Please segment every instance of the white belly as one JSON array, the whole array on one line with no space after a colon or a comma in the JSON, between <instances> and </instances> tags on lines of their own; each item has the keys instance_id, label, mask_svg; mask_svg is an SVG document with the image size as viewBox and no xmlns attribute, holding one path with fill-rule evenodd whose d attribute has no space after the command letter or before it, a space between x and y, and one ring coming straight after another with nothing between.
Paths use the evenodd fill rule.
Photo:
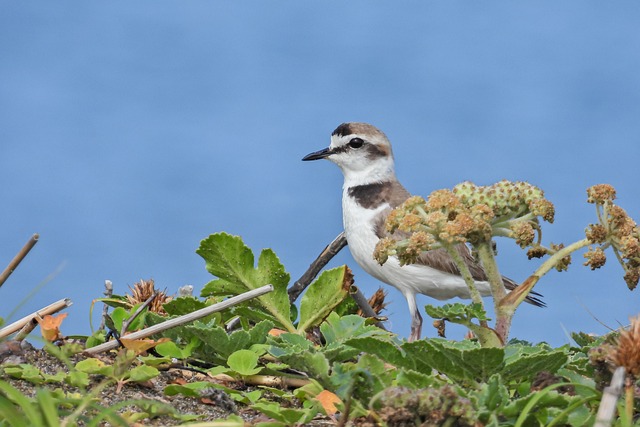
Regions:
<instances>
[{"instance_id":1,"label":"white belly","mask_svg":"<svg viewBox=\"0 0 640 427\"><path fill-rule=\"evenodd\" d=\"M439 300L447 300L455 297L470 298L468 289L463 279L459 276L421 265L409 265L401 266L397 258L391 256L382 267L373 257L374 249L379 239L376 235L373 227L377 215L381 212L390 210L386 204L374 210L363 208L350 197L345 194L343 198L343 223L350 251L354 259L366 272L385 283L394 286L404 294L423 294ZM490 295L490 288L487 282L476 282L482 295Z\"/></svg>"}]
</instances>

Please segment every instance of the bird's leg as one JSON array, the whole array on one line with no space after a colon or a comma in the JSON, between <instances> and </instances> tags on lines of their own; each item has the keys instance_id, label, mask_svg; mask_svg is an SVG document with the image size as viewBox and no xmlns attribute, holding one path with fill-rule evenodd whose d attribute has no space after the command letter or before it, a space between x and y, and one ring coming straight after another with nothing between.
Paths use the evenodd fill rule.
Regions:
<instances>
[{"instance_id":1,"label":"bird's leg","mask_svg":"<svg viewBox=\"0 0 640 427\"><path fill-rule=\"evenodd\" d=\"M410 335L408 339L409 343L420 339L421 334L422 322L422 318L417 308L415 297L415 294L411 294L407 293L405 297L407 301L412 320L411 323L411 330Z\"/></svg>"}]
</instances>

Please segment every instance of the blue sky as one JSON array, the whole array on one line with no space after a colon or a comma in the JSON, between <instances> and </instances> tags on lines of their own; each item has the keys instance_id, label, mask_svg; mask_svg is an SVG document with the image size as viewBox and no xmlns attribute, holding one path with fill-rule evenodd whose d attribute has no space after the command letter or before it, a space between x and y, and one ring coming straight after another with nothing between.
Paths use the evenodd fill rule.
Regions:
<instances>
[{"instance_id":1,"label":"blue sky","mask_svg":"<svg viewBox=\"0 0 640 427\"><path fill-rule=\"evenodd\" d=\"M28 293L47 282L13 314L14 319L58 299L70 296L74 300L64 333L88 333L89 303L102 294L104 279L112 280L119 294L141 278L151 278L170 292L187 283L199 290L211 278L195 251L201 239L218 230L240 235L252 249L273 248L295 280L329 241L341 231L341 173L329 162L301 163L302 156L328 145L330 132L343 121L367 121L384 130L394 145L398 177L412 193L424 195L468 179L486 185L501 179L526 180L544 189L558 211L555 224L545 227L544 240L569 243L581 238L585 226L594 220L593 206L585 204L587 186L607 181L618 189L619 202L634 218L640 218L638 159L640 155L640 4L629 1L613 5L595 1L537 2L346 2L303 3L299 2L1 2L0 6L0 166L1 228L0 262L8 262L33 232L41 233L41 241L0 291L0 316L7 316ZM548 308L523 307L516 316L511 336L558 345L567 342L567 331L607 332L601 322L614 328L639 311L640 294L628 292L614 261L595 273L582 266L579 254L568 273L550 273L536 288L545 295ZM502 273L522 281L536 266L510 241L500 240L498 257ZM389 326L406 337L410 320L402 295L390 289ZM346 250L329 265L350 264L358 286L369 295L379 284L356 266ZM435 335L426 325L422 335Z\"/></svg>"}]
</instances>

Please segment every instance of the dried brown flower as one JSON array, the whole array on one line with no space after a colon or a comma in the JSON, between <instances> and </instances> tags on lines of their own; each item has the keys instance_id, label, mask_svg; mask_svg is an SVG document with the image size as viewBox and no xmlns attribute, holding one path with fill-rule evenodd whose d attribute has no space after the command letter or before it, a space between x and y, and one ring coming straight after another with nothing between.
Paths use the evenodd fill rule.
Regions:
<instances>
[{"instance_id":1,"label":"dried brown flower","mask_svg":"<svg viewBox=\"0 0 640 427\"><path fill-rule=\"evenodd\" d=\"M512 223L510 228L515 238L516 242L521 248L525 248L533 243L535 236L535 232L533 226L527 221L517 221Z\"/></svg>"},{"instance_id":2,"label":"dried brown flower","mask_svg":"<svg viewBox=\"0 0 640 427\"><path fill-rule=\"evenodd\" d=\"M605 227L601 224L591 224L586 228L585 233L588 240L592 243L602 243L606 241L607 237L607 231Z\"/></svg>"},{"instance_id":3,"label":"dried brown flower","mask_svg":"<svg viewBox=\"0 0 640 427\"><path fill-rule=\"evenodd\" d=\"M548 253L547 249L543 247L538 245L539 246L534 246L530 248L527 252L528 259L530 260L534 258L541 258L547 254Z\"/></svg>"},{"instance_id":4,"label":"dried brown flower","mask_svg":"<svg viewBox=\"0 0 640 427\"><path fill-rule=\"evenodd\" d=\"M610 355L610 361L616 366L623 366L628 374L634 379L640 378L640 315L631 319L631 323L628 329L621 331L616 343L615 349Z\"/></svg>"},{"instance_id":5,"label":"dried brown flower","mask_svg":"<svg viewBox=\"0 0 640 427\"><path fill-rule=\"evenodd\" d=\"M601 247L596 247L595 249L591 249L584 254L584 258L588 259L586 260L583 265L588 266L593 270L597 269L605 265L606 261L606 256L604 252Z\"/></svg>"},{"instance_id":6,"label":"dried brown flower","mask_svg":"<svg viewBox=\"0 0 640 427\"><path fill-rule=\"evenodd\" d=\"M140 281L129 287L131 294L127 294L126 297L131 306L145 302L148 299L156 292L154 281L153 279L145 280L141 279ZM166 313L162 305L173 299L163 291L157 291L157 295L148 307L149 311L163 315L167 314Z\"/></svg>"},{"instance_id":7,"label":"dried brown flower","mask_svg":"<svg viewBox=\"0 0 640 427\"><path fill-rule=\"evenodd\" d=\"M608 201L613 201L616 197L616 192L613 186L606 184L599 184L588 188L587 191L588 198L587 201L589 203L595 203L602 204Z\"/></svg>"}]
</instances>

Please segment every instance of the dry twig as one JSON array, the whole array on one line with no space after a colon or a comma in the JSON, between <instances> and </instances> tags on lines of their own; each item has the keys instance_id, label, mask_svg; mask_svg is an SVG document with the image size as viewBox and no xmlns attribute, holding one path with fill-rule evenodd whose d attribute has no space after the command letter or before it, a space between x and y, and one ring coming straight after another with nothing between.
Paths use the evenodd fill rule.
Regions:
<instances>
[{"instance_id":1,"label":"dry twig","mask_svg":"<svg viewBox=\"0 0 640 427\"><path fill-rule=\"evenodd\" d=\"M39 234L35 233L23 247L16 255L5 269L0 275L0 288L7 279L13 272L30 251L35 245L39 238Z\"/></svg>"},{"instance_id":2,"label":"dry twig","mask_svg":"<svg viewBox=\"0 0 640 427\"><path fill-rule=\"evenodd\" d=\"M56 313L72 305L72 301L68 298L65 298L54 303L24 317L19 320L8 325L0 330L0 339L8 336L18 331L26 325L31 322L37 323L36 318Z\"/></svg>"},{"instance_id":3,"label":"dry twig","mask_svg":"<svg viewBox=\"0 0 640 427\"><path fill-rule=\"evenodd\" d=\"M315 278L322 268L342 249L348 244L344 232L342 232L329 244L311 264L305 273L288 289L289 299L292 304Z\"/></svg>"}]
</instances>

